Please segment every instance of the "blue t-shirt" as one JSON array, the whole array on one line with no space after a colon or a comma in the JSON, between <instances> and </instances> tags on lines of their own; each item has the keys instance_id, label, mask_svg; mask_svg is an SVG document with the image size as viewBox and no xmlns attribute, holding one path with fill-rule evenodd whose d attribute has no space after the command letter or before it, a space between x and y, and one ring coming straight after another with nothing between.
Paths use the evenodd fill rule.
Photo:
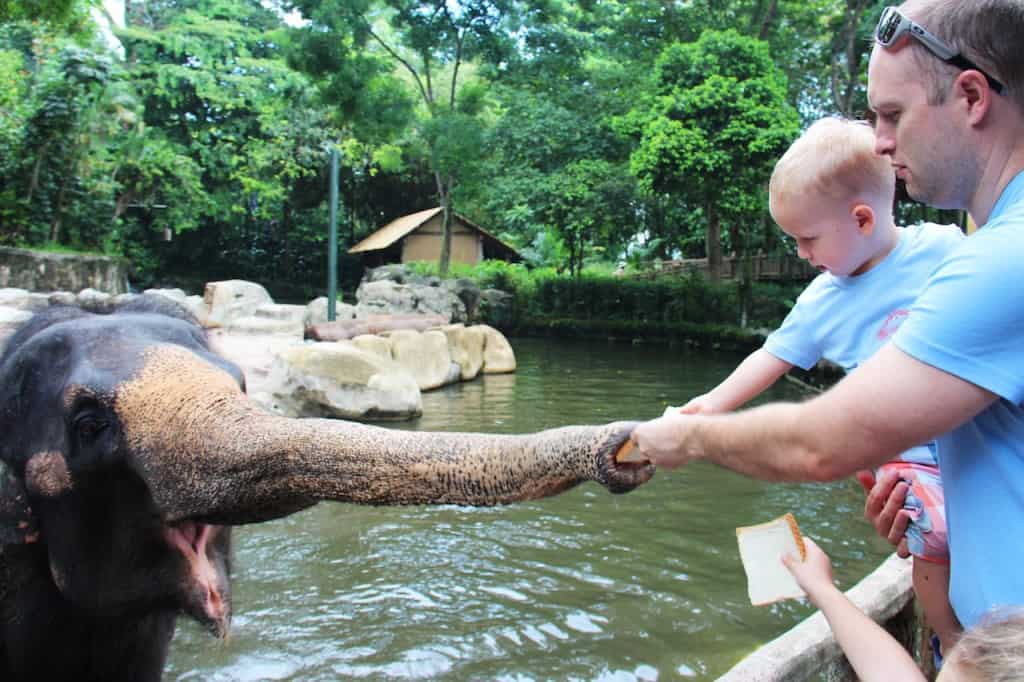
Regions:
<instances>
[{"instance_id":1,"label":"blue t-shirt","mask_svg":"<svg viewBox=\"0 0 1024 682\"><path fill-rule=\"evenodd\" d=\"M938 265L963 241L963 233L955 226L926 224L900 228L897 245L883 260L862 275L842 277L824 273L815 278L802 293L781 326L766 339L763 349L786 362L808 370L823 357L839 365L849 372L862 364L890 339L906 318L913 303ZM931 448L920 446L901 454L900 460L935 466L935 456Z\"/></svg>"},{"instance_id":2,"label":"blue t-shirt","mask_svg":"<svg viewBox=\"0 0 1024 682\"><path fill-rule=\"evenodd\" d=\"M1024 300L1018 298L1024 250L1024 173L1019 173L1002 193L985 226L967 239L939 267L914 305L908 320L893 339L897 346L912 357L995 393L1001 398L973 419L938 439L945 499L951 560L950 600L963 626L971 628L990 607L1024 605L1024 537L1024 412L1020 405L1024 397Z\"/></svg>"}]
</instances>

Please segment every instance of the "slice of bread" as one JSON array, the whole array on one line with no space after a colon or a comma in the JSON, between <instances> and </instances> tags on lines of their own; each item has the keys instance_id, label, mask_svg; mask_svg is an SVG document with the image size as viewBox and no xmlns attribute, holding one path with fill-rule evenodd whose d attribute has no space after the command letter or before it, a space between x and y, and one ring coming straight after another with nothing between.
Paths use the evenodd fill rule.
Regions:
<instances>
[{"instance_id":1,"label":"slice of bread","mask_svg":"<svg viewBox=\"0 0 1024 682\"><path fill-rule=\"evenodd\" d=\"M791 554L803 560L807 554L796 520L790 512L772 521L762 524L737 528L736 531L741 560L747 576L749 597L753 605L767 605L781 600L806 596L803 591L781 561L782 555Z\"/></svg>"}]
</instances>

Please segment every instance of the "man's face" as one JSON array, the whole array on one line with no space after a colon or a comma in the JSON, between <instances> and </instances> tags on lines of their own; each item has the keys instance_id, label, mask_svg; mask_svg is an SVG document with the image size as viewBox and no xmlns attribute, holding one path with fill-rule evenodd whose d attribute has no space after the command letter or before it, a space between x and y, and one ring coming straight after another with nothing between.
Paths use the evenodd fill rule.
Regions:
<instances>
[{"instance_id":1,"label":"man's face","mask_svg":"<svg viewBox=\"0 0 1024 682\"><path fill-rule=\"evenodd\" d=\"M875 126L876 152L890 156L897 176L905 182L908 194L916 200L939 208L965 208L970 195L969 189L974 163L965 134L955 115L956 100L950 95L943 104L929 104L923 74L910 49L904 46L892 51L875 45L869 64L868 101L878 118Z\"/></svg>"}]
</instances>

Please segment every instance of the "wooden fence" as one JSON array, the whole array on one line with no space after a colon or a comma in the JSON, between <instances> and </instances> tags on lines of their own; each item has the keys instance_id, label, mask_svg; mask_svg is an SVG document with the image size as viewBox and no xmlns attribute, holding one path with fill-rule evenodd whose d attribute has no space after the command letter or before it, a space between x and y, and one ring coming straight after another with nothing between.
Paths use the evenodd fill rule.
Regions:
<instances>
[{"instance_id":1,"label":"wooden fence","mask_svg":"<svg viewBox=\"0 0 1024 682\"><path fill-rule=\"evenodd\" d=\"M759 254L750 257L752 277L757 281L808 281L819 273L810 264L794 255L788 254ZM697 259L682 259L656 262L653 269L634 275L639 278L650 279L661 276L697 272L706 276L708 271L708 261L705 257ZM726 280L735 279L741 266L741 260L734 256L723 258L721 277Z\"/></svg>"}]
</instances>

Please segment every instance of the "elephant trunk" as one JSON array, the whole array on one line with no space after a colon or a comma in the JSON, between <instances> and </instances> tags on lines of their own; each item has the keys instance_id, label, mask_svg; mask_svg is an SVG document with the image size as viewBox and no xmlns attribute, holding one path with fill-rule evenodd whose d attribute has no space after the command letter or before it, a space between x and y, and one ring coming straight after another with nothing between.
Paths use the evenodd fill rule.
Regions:
<instances>
[{"instance_id":1,"label":"elephant trunk","mask_svg":"<svg viewBox=\"0 0 1024 682\"><path fill-rule=\"evenodd\" d=\"M586 480L596 480L615 492L626 492L649 478L654 470L648 465L615 463L615 451L630 435L632 424L620 423L597 427L567 427L526 435L408 432L328 419L290 419L269 415L249 401L228 376L187 353L165 347L150 358L142 372L118 392L118 411L124 425L126 445L135 454L137 470L149 484L156 502L169 522L190 518L223 524L241 524L282 516L324 500L386 505L407 504L494 505L554 495ZM174 363L173 373L164 365Z\"/></svg>"}]
</instances>

